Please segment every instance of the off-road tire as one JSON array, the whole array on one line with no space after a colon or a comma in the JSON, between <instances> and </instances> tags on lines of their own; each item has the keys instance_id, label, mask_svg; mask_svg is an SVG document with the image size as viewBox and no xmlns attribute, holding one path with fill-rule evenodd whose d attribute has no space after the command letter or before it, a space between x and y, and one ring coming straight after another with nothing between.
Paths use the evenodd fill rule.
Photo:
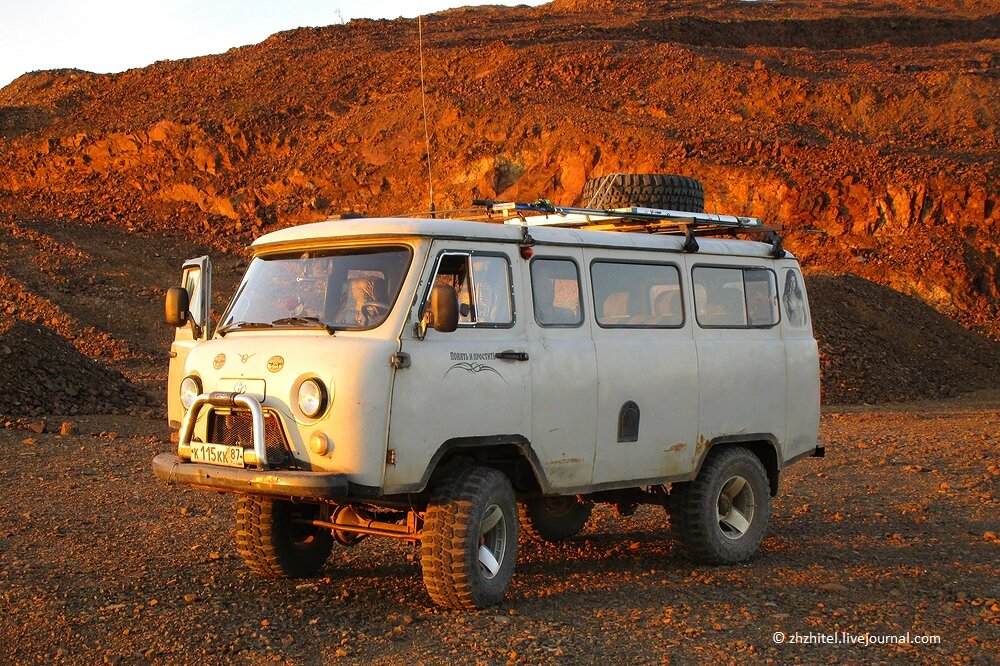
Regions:
<instances>
[{"instance_id":1,"label":"off-road tire","mask_svg":"<svg viewBox=\"0 0 1000 666\"><path fill-rule=\"evenodd\" d=\"M577 535L584 528L592 513L593 503L581 501L576 497L536 498L518 504L521 532L535 540L553 542L565 540Z\"/></svg>"},{"instance_id":2,"label":"off-road tire","mask_svg":"<svg viewBox=\"0 0 1000 666\"><path fill-rule=\"evenodd\" d=\"M704 211L704 190L702 185L697 179L685 176L664 174L612 174L602 177L591 179L586 182L581 195L581 205L585 207L607 209L631 207L642 207L700 213Z\"/></svg>"},{"instance_id":3,"label":"off-road tire","mask_svg":"<svg viewBox=\"0 0 1000 666\"><path fill-rule=\"evenodd\" d=\"M425 515L421 545L421 562L424 582L431 600L442 606L457 609L475 609L497 605L503 600L514 571L517 553L518 521L514 492L508 479L497 469L469 466L456 469L441 481L432 492ZM503 543L498 560L500 568L491 576L480 560L480 547L485 544L480 530L486 517L495 517L498 509L501 513L501 522L495 523L492 530L502 530ZM501 532L485 531L486 540L497 547L495 539Z\"/></svg>"},{"instance_id":4,"label":"off-road tire","mask_svg":"<svg viewBox=\"0 0 1000 666\"><path fill-rule=\"evenodd\" d=\"M238 500L236 518L238 551L250 570L259 575L272 578L301 578L315 575L324 565L332 549L333 539L331 532L326 529L301 525L294 522L296 518L314 519L320 516L321 507L315 504L299 503L241 495Z\"/></svg>"},{"instance_id":5,"label":"off-road tire","mask_svg":"<svg viewBox=\"0 0 1000 666\"><path fill-rule=\"evenodd\" d=\"M731 564L746 561L756 553L765 534L770 516L770 487L766 471L758 458L745 447L727 447L711 450L696 479L690 482L672 484L669 505L671 527L683 553L694 562L713 564ZM734 535L732 527L719 521L722 503L728 506L734 504L721 496L726 484L736 478L743 478L752 494L753 508L746 530L740 535Z\"/></svg>"}]
</instances>

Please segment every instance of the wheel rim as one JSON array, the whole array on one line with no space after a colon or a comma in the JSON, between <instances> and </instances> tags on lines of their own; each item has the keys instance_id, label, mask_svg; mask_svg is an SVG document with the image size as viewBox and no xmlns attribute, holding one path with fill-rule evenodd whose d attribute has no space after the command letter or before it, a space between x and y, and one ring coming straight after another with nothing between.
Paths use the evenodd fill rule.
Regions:
<instances>
[{"instance_id":1,"label":"wheel rim","mask_svg":"<svg viewBox=\"0 0 1000 666\"><path fill-rule=\"evenodd\" d=\"M497 575L503 563L506 548L507 536L506 518L501 507L496 504L491 504L484 513L480 526L480 544L478 554L478 560L481 572L485 578L492 579Z\"/></svg>"},{"instance_id":2,"label":"wheel rim","mask_svg":"<svg viewBox=\"0 0 1000 666\"><path fill-rule=\"evenodd\" d=\"M754 518L756 505L755 498L752 486L745 477L737 475L730 478L724 483L717 499L717 505L718 523L723 536L731 540L737 540L743 537L750 528Z\"/></svg>"}]
</instances>

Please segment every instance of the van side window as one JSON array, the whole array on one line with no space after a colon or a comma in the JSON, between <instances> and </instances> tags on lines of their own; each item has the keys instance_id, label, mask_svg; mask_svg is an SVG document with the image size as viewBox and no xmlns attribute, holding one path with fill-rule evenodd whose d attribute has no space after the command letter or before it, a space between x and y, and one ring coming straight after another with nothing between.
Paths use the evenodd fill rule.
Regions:
<instances>
[{"instance_id":1,"label":"van side window","mask_svg":"<svg viewBox=\"0 0 1000 666\"><path fill-rule=\"evenodd\" d=\"M535 318L540 326L577 326L583 322L581 291L577 266L574 261L563 259L535 259L530 266Z\"/></svg>"},{"instance_id":2,"label":"van side window","mask_svg":"<svg viewBox=\"0 0 1000 666\"><path fill-rule=\"evenodd\" d=\"M513 311L509 263L506 257L463 253L446 253L440 258L434 284L452 286L458 295L460 316L459 323L469 325L508 326L513 324Z\"/></svg>"},{"instance_id":3,"label":"van side window","mask_svg":"<svg viewBox=\"0 0 1000 666\"><path fill-rule=\"evenodd\" d=\"M715 327L769 327L778 323L777 290L774 272L763 268L729 268L700 266L693 269L693 280L697 319L700 326L708 328Z\"/></svg>"},{"instance_id":4,"label":"van side window","mask_svg":"<svg viewBox=\"0 0 1000 666\"><path fill-rule=\"evenodd\" d=\"M679 271L676 266L663 264L647 264L601 261L595 261L591 267L596 319L601 327L677 327L683 325L684 319L681 295Z\"/></svg>"},{"instance_id":5,"label":"van side window","mask_svg":"<svg viewBox=\"0 0 1000 666\"><path fill-rule=\"evenodd\" d=\"M746 292L746 298L749 326L772 326L778 323L777 293L774 272L764 269L749 269L744 271L744 284Z\"/></svg>"}]
</instances>

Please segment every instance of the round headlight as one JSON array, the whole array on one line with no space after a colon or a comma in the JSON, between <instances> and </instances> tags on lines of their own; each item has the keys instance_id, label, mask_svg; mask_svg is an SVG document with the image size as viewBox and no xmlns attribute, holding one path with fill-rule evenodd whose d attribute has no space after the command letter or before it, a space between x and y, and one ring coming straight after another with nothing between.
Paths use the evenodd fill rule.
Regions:
<instances>
[{"instance_id":1,"label":"round headlight","mask_svg":"<svg viewBox=\"0 0 1000 666\"><path fill-rule=\"evenodd\" d=\"M306 416L310 418L314 418L318 416L326 406L326 391L322 383L316 379L306 379L300 386L298 391L297 402L300 411Z\"/></svg>"},{"instance_id":2,"label":"round headlight","mask_svg":"<svg viewBox=\"0 0 1000 666\"><path fill-rule=\"evenodd\" d=\"M197 377L191 376L187 376L182 381L180 387L180 400L185 410L189 410L195 399L202 391L201 384Z\"/></svg>"}]
</instances>

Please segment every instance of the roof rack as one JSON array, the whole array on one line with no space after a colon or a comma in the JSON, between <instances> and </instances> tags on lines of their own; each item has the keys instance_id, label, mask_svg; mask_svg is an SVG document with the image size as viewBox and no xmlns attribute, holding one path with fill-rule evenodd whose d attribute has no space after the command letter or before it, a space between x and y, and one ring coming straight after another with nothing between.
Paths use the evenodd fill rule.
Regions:
<instances>
[{"instance_id":1,"label":"roof rack","mask_svg":"<svg viewBox=\"0 0 1000 666\"><path fill-rule=\"evenodd\" d=\"M538 200L532 203L502 202L491 200L474 200L472 205L485 207L489 218L495 213L502 213L504 224L514 224L526 227L541 226L572 227L581 229L660 234L683 234L685 238L684 250L688 252L699 251L695 235L726 233L765 233L764 240L772 245L771 255L777 258L785 256L777 227L765 226L759 218L636 207L613 209L597 209L557 206L546 200Z\"/></svg>"}]
</instances>

